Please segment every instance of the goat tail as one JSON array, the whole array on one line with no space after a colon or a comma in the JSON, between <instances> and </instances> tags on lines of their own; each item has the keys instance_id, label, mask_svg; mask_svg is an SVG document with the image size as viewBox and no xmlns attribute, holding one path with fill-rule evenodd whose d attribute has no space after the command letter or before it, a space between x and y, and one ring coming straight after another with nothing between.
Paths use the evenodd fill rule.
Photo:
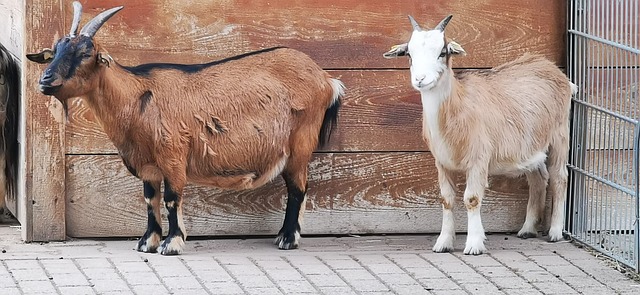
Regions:
<instances>
[{"instance_id":1,"label":"goat tail","mask_svg":"<svg viewBox=\"0 0 640 295\"><path fill-rule=\"evenodd\" d=\"M329 82L332 88L332 99L330 104L328 108L326 109L321 129L319 135L319 142L318 146L322 147L327 144L330 138L331 134L333 130L337 125L338 116L338 112L341 106L341 102L342 98L345 94L345 87L343 83L338 79L330 78Z\"/></svg>"},{"instance_id":2,"label":"goat tail","mask_svg":"<svg viewBox=\"0 0 640 295\"><path fill-rule=\"evenodd\" d=\"M569 82L572 94L572 96L574 96L578 93L579 89L577 85L571 82Z\"/></svg>"}]
</instances>

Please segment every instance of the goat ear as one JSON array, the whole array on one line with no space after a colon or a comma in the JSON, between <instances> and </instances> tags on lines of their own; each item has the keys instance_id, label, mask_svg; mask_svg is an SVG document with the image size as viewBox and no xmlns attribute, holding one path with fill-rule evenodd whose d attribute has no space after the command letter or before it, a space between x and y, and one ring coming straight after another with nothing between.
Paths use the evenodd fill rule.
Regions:
<instances>
[{"instance_id":1,"label":"goat ear","mask_svg":"<svg viewBox=\"0 0 640 295\"><path fill-rule=\"evenodd\" d=\"M403 44L395 45L391 47L391 49L387 52L383 54L383 57L388 59L395 58L401 56L405 56L407 53L408 45L409 44L405 43Z\"/></svg>"},{"instance_id":2,"label":"goat ear","mask_svg":"<svg viewBox=\"0 0 640 295\"><path fill-rule=\"evenodd\" d=\"M27 59L34 62L42 64L49 63L52 61L55 55L51 49L44 49L43 51L39 53L29 54L26 55Z\"/></svg>"},{"instance_id":3,"label":"goat ear","mask_svg":"<svg viewBox=\"0 0 640 295\"><path fill-rule=\"evenodd\" d=\"M462 55L466 55L466 51L463 49L461 45L454 41L450 41L447 45L447 49L450 55L457 55L461 54Z\"/></svg>"}]
</instances>

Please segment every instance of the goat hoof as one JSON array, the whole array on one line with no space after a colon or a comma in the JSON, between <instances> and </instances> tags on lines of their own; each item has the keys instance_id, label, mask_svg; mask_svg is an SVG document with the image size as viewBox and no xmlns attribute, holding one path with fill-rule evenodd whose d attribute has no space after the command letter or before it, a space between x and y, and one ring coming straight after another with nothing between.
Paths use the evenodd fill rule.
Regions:
<instances>
[{"instance_id":1,"label":"goat hoof","mask_svg":"<svg viewBox=\"0 0 640 295\"><path fill-rule=\"evenodd\" d=\"M142 236L138 242L136 249L137 251L147 253L156 253L158 248L159 247L161 238L159 234L155 233L150 234L146 233Z\"/></svg>"},{"instance_id":2,"label":"goat hoof","mask_svg":"<svg viewBox=\"0 0 640 295\"><path fill-rule=\"evenodd\" d=\"M159 248L158 251L159 251L161 255L169 256L170 255L178 255L182 254L183 250L185 244L183 238L180 236L176 236L172 237L167 237Z\"/></svg>"},{"instance_id":3,"label":"goat hoof","mask_svg":"<svg viewBox=\"0 0 640 295\"><path fill-rule=\"evenodd\" d=\"M537 232L519 232L517 235L518 238L526 239L531 238L536 238L537 236Z\"/></svg>"},{"instance_id":4,"label":"goat hoof","mask_svg":"<svg viewBox=\"0 0 640 295\"><path fill-rule=\"evenodd\" d=\"M282 250L287 250L294 249L298 248L299 244L300 234L297 230L292 234L290 233L288 234L284 232L280 233L274 240L274 244L278 245L278 248Z\"/></svg>"},{"instance_id":5,"label":"goat hoof","mask_svg":"<svg viewBox=\"0 0 640 295\"><path fill-rule=\"evenodd\" d=\"M549 242L556 242L564 239L563 238L562 230L550 230L549 233Z\"/></svg>"},{"instance_id":6,"label":"goat hoof","mask_svg":"<svg viewBox=\"0 0 640 295\"><path fill-rule=\"evenodd\" d=\"M441 253L452 252L454 251L454 237L449 235L443 235L441 234L438 238L432 250L437 253Z\"/></svg>"},{"instance_id":7,"label":"goat hoof","mask_svg":"<svg viewBox=\"0 0 640 295\"><path fill-rule=\"evenodd\" d=\"M463 252L466 255L480 255L487 252L486 248L484 245L484 236L480 236L482 237L472 237L467 239L466 246Z\"/></svg>"}]
</instances>

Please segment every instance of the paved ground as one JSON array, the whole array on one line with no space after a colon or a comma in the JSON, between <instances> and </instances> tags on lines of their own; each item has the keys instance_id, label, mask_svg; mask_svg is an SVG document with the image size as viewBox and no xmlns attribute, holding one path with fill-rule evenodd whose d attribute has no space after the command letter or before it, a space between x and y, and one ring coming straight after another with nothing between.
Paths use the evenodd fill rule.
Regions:
<instances>
[{"instance_id":1,"label":"paved ground","mask_svg":"<svg viewBox=\"0 0 640 295\"><path fill-rule=\"evenodd\" d=\"M595 256L569 242L547 243L540 239L521 240L511 235L489 235L487 245L491 253L479 256L464 256L460 250L451 254L436 254L429 250L436 236L384 236L329 238L302 238L302 249L290 251L277 250L271 243L271 239L247 239L189 240L186 254L176 257L163 257L157 254L142 254L133 250L134 240L75 240L62 243L21 243L16 228L0 227L0 294L166 294L341 294L605 294L640 294L640 282L631 279L612 267L611 263ZM465 237L460 235L456 245L457 249L462 249Z\"/></svg>"}]
</instances>

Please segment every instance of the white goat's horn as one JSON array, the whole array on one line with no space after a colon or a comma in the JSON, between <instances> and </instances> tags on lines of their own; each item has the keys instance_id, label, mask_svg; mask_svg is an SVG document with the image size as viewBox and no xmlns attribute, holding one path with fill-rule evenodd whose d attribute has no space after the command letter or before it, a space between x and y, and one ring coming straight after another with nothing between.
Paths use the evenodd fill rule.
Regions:
<instances>
[{"instance_id":1,"label":"white goat's horn","mask_svg":"<svg viewBox=\"0 0 640 295\"><path fill-rule=\"evenodd\" d=\"M453 16L454 15L449 15L443 19L436 27L435 29L440 30L438 31L444 32L444 30L448 23L451 19Z\"/></svg>"},{"instance_id":2,"label":"white goat's horn","mask_svg":"<svg viewBox=\"0 0 640 295\"><path fill-rule=\"evenodd\" d=\"M412 25L413 29L417 31L421 31L422 30L418 23L415 20L411 15L408 15L408 17Z\"/></svg>"},{"instance_id":3,"label":"white goat's horn","mask_svg":"<svg viewBox=\"0 0 640 295\"><path fill-rule=\"evenodd\" d=\"M123 6L118 6L102 12L95 17L91 20L81 29L80 34L92 38L100 27L111 17L117 12L123 8Z\"/></svg>"},{"instance_id":4,"label":"white goat's horn","mask_svg":"<svg viewBox=\"0 0 640 295\"><path fill-rule=\"evenodd\" d=\"M79 25L80 19L81 21L82 10L82 6L80 2L76 1L73 2L74 13L73 20L71 26L70 32L70 36L75 36L77 33Z\"/></svg>"}]
</instances>

